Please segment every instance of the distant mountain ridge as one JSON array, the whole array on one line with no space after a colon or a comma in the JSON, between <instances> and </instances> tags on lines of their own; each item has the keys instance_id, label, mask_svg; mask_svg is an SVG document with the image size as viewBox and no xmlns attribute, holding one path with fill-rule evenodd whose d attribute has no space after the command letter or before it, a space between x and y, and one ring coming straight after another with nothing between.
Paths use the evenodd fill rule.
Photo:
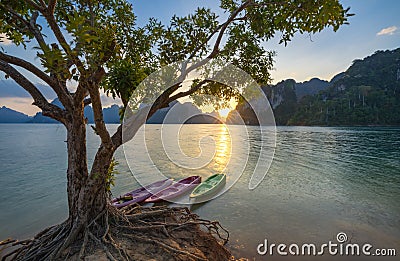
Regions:
<instances>
[{"instance_id":1,"label":"distant mountain ridge","mask_svg":"<svg viewBox=\"0 0 400 261\"><path fill-rule=\"evenodd\" d=\"M29 116L22 113L8 108L4 106L0 108L0 123L25 123L29 121L30 119L30 117Z\"/></svg>"},{"instance_id":2,"label":"distant mountain ridge","mask_svg":"<svg viewBox=\"0 0 400 261\"><path fill-rule=\"evenodd\" d=\"M331 80L330 82L316 78L312 78L311 80L304 82L299 83L295 83L295 89L297 100L301 100L301 98L307 95L314 95L327 88L332 82Z\"/></svg>"},{"instance_id":3,"label":"distant mountain ridge","mask_svg":"<svg viewBox=\"0 0 400 261\"><path fill-rule=\"evenodd\" d=\"M174 100L168 107L159 110L146 122L149 124L162 124L160 123L173 124L183 123L190 124L215 124L223 122L222 120L216 112L208 113L204 113L191 103L186 102L182 104ZM57 121L44 115L40 111L31 117L27 115L8 108L4 106L0 110L0 123L58 123ZM120 108L118 105L113 105L107 108L103 108L103 116L106 124L120 123L120 118L119 114ZM94 116L92 106L86 106L84 110L84 115L87 119L87 123L92 124L94 123ZM63 107L59 100L56 99L51 102L61 108Z\"/></svg>"},{"instance_id":4,"label":"distant mountain ridge","mask_svg":"<svg viewBox=\"0 0 400 261\"><path fill-rule=\"evenodd\" d=\"M277 125L336 126L371 125L400 125L400 48L393 50L377 51L372 55L362 59L357 59L345 72L337 74L329 82L314 78L306 82L298 83L291 79L282 81L275 85L261 87L271 103ZM237 105L236 110L229 113L227 121L233 124L239 124L237 113L241 116L246 124L257 125L258 121L249 105L245 102Z\"/></svg>"},{"instance_id":5,"label":"distant mountain ridge","mask_svg":"<svg viewBox=\"0 0 400 261\"><path fill-rule=\"evenodd\" d=\"M59 123L53 119L43 115L42 112L38 112L33 116L29 116L25 114L8 108L4 106L0 108L0 123ZM111 124L114 123L120 123L120 118L119 113L120 107L117 105L113 105L107 108L103 108L103 114L105 123ZM93 110L91 106L87 106L84 110L84 114L88 121L88 123L94 123ZM60 108L64 108L57 98L52 101L52 104L59 106Z\"/></svg>"},{"instance_id":6,"label":"distant mountain ridge","mask_svg":"<svg viewBox=\"0 0 400 261\"><path fill-rule=\"evenodd\" d=\"M217 112L205 113L201 111L201 110L190 102L180 103L177 101L175 101L170 103L168 107L158 110L153 116L148 119L147 124L183 124L181 123L189 124L216 124L224 122L219 116Z\"/></svg>"},{"instance_id":7,"label":"distant mountain ridge","mask_svg":"<svg viewBox=\"0 0 400 261\"><path fill-rule=\"evenodd\" d=\"M339 126L366 125L400 125L400 48L394 50L378 51L363 59L354 60L351 66L345 71L334 76L329 82L315 78L299 83L292 79L281 81L275 85L263 86L262 89L272 106L277 125ZM158 110L146 123L163 123L167 117L167 123L211 123L223 122L216 113L205 114L192 104L173 102L168 107ZM0 123L54 123L57 122L39 113L31 117L3 106L0 110ZM237 105L235 110L231 111L225 121L229 124L242 124L257 125L258 121L252 109L246 101ZM106 123L120 123L119 113L120 108L116 105L103 109L104 118ZM93 122L93 109L87 105L84 112L89 124ZM174 112L172 116L166 117L173 107ZM57 98L52 103L61 106ZM265 108L255 108L261 110Z\"/></svg>"},{"instance_id":8,"label":"distant mountain ridge","mask_svg":"<svg viewBox=\"0 0 400 261\"><path fill-rule=\"evenodd\" d=\"M400 48L393 50L381 51L377 51L373 54L363 59L354 60L353 63L343 75L324 90L313 96L307 96L300 100L296 110L290 119L287 123L289 125L324 125L328 126L347 125L400 125Z\"/></svg>"},{"instance_id":9,"label":"distant mountain ridge","mask_svg":"<svg viewBox=\"0 0 400 261\"><path fill-rule=\"evenodd\" d=\"M297 82L293 79L284 80L274 85L262 86L262 90L267 97L274 112L275 120L278 125L286 125L286 122L290 119L297 107L298 102L305 96L313 96L326 89L343 76L342 72L331 79L329 82L318 78L312 78L311 80L303 82ZM258 121L254 113L247 102L243 104L238 104L235 110L230 112L227 118L227 123L232 124L239 124L258 125Z\"/></svg>"}]
</instances>

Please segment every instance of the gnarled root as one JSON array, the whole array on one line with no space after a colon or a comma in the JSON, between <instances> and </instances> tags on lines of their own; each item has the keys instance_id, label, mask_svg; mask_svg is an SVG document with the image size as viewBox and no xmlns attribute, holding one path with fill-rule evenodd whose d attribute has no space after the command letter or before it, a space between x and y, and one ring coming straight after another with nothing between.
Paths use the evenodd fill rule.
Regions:
<instances>
[{"instance_id":1,"label":"gnarled root","mask_svg":"<svg viewBox=\"0 0 400 261\"><path fill-rule=\"evenodd\" d=\"M3 260L9 259L16 260L51 260L78 259L82 260L86 257L97 259L104 257L110 260L146 260L157 255L159 260L229 260L230 254L222 245L228 241L229 233L218 222L201 219L195 214L191 213L188 208L180 207L169 208L165 206L146 208L136 205L118 210L113 207L109 206L77 233L70 221L48 228L37 235L33 239L22 241L8 239L0 242L0 251L8 247L15 248L3 256ZM70 244L65 244L67 239Z\"/></svg>"}]
</instances>

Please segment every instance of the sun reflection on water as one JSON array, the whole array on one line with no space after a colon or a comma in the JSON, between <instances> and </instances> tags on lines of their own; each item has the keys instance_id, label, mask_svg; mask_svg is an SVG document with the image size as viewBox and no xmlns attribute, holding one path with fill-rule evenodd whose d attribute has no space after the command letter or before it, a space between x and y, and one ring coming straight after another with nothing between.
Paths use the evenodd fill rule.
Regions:
<instances>
[{"instance_id":1,"label":"sun reflection on water","mask_svg":"<svg viewBox=\"0 0 400 261\"><path fill-rule=\"evenodd\" d=\"M229 130L225 124L221 124L216 127L215 134L215 153L212 164L213 164L213 169L218 172L224 172L224 171L229 163L231 157L232 151L232 147L231 149L232 142Z\"/></svg>"}]
</instances>

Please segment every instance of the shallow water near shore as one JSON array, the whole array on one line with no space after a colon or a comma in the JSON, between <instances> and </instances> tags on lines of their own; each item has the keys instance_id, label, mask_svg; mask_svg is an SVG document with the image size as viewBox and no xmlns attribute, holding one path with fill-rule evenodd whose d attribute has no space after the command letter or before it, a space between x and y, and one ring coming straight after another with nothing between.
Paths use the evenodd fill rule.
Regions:
<instances>
[{"instance_id":1,"label":"shallow water near shore","mask_svg":"<svg viewBox=\"0 0 400 261\"><path fill-rule=\"evenodd\" d=\"M265 180L254 190L248 190L249 178L256 163L260 142L260 128L248 127L249 139L245 136L239 126L230 129L230 135L243 140L243 146L235 146L224 138L226 131L219 125L184 125L184 140L181 144L185 154L198 153L198 138L206 136L215 137L213 142L206 141L200 146L207 155L209 144L215 151L214 158L211 163L199 170L182 171L160 152L162 148L156 138L152 140L152 146L148 146L150 156L156 166L169 177L179 178L196 173L204 178L213 173L221 171L226 156L231 164L225 171L228 175L248 160L238 181L224 194L211 201L190 206L191 210L205 218L219 221L231 232L229 246L234 255L259 260L279 260L278 256L259 256L256 247L266 239L273 244L310 243L321 244L336 240L336 234L344 231L353 243L370 243L376 248L395 248L400 252L400 128L378 127L337 128L333 127L277 127L276 149L273 161ZM0 240L10 237L22 238L33 235L48 226L63 221L68 215L66 191L66 155L65 130L61 125L11 124L0 124ZM139 187L125 160L124 150L120 149L115 155L120 164L113 195L117 195ZM140 157L140 150L126 156L136 165L129 164L137 177L146 177L151 170L145 161ZM98 146L98 140L89 127L88 134L88 146L89 162ZM161 125L147 125L147 135L158 134ZM117 125L109 125L110 130L115 130ZM169 153L174 153L173 149L169 148Z\"/></svg>"}]
</instances>

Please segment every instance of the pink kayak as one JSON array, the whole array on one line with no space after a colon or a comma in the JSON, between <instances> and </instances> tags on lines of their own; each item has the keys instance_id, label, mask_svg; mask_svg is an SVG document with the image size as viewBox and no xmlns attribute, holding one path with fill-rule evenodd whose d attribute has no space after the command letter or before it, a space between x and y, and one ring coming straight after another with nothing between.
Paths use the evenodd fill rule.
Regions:
<instances>
[{"instance_id":1,"label":"pink kayak","mask_svg":"<svg viewBox=\"0 0 400 261\"><path fill-rule=\"evenodd\" d=\"M199 176L190 176L190 177L180 180L172 185L164 189L150 197L145 200L144 202L148 203L153 202L157 202L163 200L169 200L177 197L193 189L199 184L201 183L201 177Z\"/></svg>"},{"instance_id":2,"label":"pink kayak","mask_svg":"<svg viewBox=\"0 0 400 261\"><path fill-rule=\"evenodd\" d=\"M143 202L144 200L157 193L171 185L173 181L172 179L166 179L164 180L158 181L132 191L112 200L112 205L118 208L120 208L131 204Z\"/></svg>"}]
</instances>

